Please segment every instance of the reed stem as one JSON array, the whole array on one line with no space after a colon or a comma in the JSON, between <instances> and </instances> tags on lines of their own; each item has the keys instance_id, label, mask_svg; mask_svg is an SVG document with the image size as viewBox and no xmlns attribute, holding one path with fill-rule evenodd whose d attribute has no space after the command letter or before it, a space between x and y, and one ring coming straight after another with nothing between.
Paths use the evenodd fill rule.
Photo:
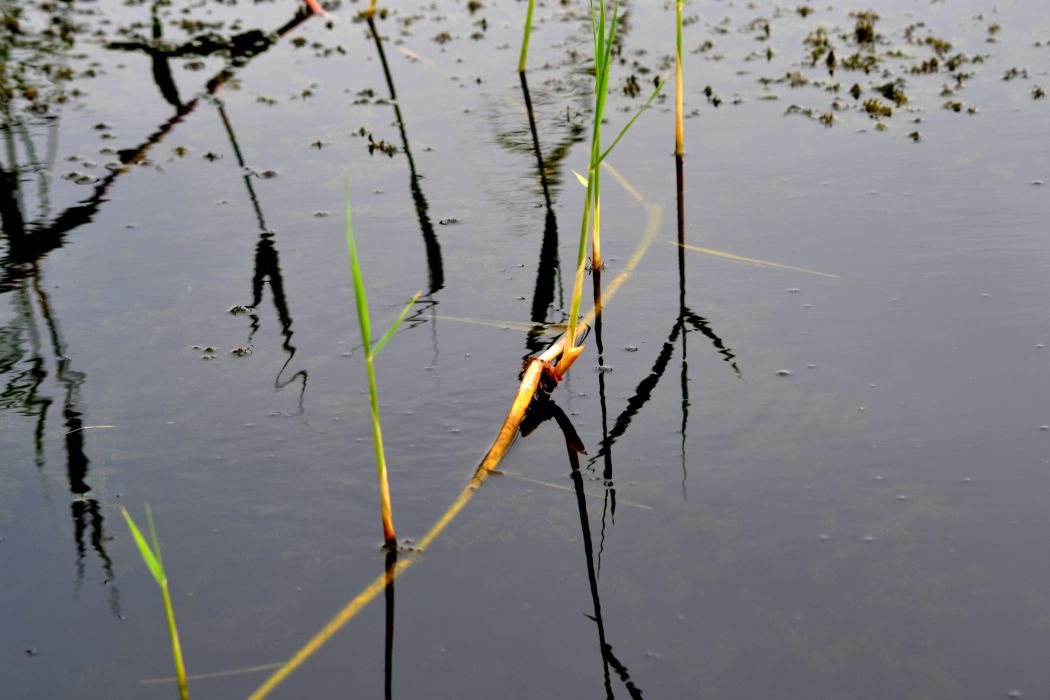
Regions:
<instances>
[{"instance_id":1,"label":"reed stem","mask_svg":"<svg viewBox=\"0 0 1050 700\"><path fill-rule=\"evenodd\" d=\"M683 0L676 0L676 95L675 102L676 140L675 153L678 157L683 155L684 142L683 129L683 69L682 46L682 22Z\"/></svg>"},{"instance_id":2,"label":"reed stem","mask_svg":"<svg viewBox=\"0 0 1050 700\"><path fill-rule=\"evenodd\" d=\"M173 611L167 579L160 586L164 603L173 654L173 662L175 667L180 700L189 700L188 682L182 654L181 645Z\"/></svg>"},{"instance_id":3,"label":"reed stem","mask_svg":"<svg viewBox=\"0 0 1050 700\"><path fill-rule=\"evenodd\" d=\"M364 282L353 233L351 208L349 202L349 188L347 183L346 208L347 230L347 241L354 288L356 307L362 344L365 355L368 380L372 427L379 485L381 518L383 527L385 546L391 550L396 549L396 532L394 528L387 467L383 443L378 396L375 377L374 360L379 351L384 347L411 307L419 296L419 291L415 294L383 337L373 345L371 335L370 319Z\"/></svg>"},{"instance_id":4,"label":"reed stem","mask_svg":"<svg viewBox=\"0 0 1050 700\"><path fill-rule=\"evenodd\" d=\"M524 27L522 44L518 67L518 72L523 74L526 68L528 49L531 32L535 0L528 0L527 10Z\"/></svg>"}]
</instances>

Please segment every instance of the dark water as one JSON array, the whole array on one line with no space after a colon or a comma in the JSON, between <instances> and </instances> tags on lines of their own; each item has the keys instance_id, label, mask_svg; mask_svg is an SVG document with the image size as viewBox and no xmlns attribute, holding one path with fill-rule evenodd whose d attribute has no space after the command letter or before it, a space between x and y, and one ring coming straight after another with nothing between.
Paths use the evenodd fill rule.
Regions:
<instances>
[{"instance_id":1,"label":"dark water","mask_svg":"<svg viewBox=\"0 0 1050 700\"><path fill-rule=\"evenodd\" d=\"M1045 697L1050 634L1048 320L1049 104L1034 88L1050 86L1050 23L1035 2L874 2L876 42L866 46L853 8L712 2L686 5L686 82L685 241L696 246L840 276L835 278L686 252L678 265L672 99L644 114L610 159L646 202L604 178L604 284L623 271L655 214L656 238L602 316L602 330L552 397L588 449L575 473L554 419L517 444L493 477L397 585L392 630L382 595L278 689L280 697L964 698ZM46 90L5 101L0 299L0 621L0 695L6 698L173 698L175 686L141 683L172 674L160 597L117 511L155 511L190 674L242 669L286 659L383 569L367 396L345 249L343 178L347 174L375 324L384 327L416 289L422 300L377 363L398 535L418 539L457 496L492 438L513 395L521 358L550 341L520 329L565 319L583 194L570 170L585 170L589 34L579 3L539 5L527 85L536 125L534 140L516 67L522 5L394 4L379 22L388 74L356 3L334 8L335 26L298 14L295 3L177 3L159 8L157 37L149 5L74 2L25 10L19 35L6 31L7 75L51 85L42 64L66 66L63 103ZM610 113L610 137L673 61L673 5L630 4ZM265 671L192 682L194 698L247 697ZM829 68L805 37L823 25L837 58L877 56L872 72ZM894 110L881 131L862 105L871 98ZM874 90L899 78L907 104ZM219 52L188 41L210 31ZM936 73L909 72L936 55ZM632 74L642 94L623 93Z\"/></svg>"}]
</instances>

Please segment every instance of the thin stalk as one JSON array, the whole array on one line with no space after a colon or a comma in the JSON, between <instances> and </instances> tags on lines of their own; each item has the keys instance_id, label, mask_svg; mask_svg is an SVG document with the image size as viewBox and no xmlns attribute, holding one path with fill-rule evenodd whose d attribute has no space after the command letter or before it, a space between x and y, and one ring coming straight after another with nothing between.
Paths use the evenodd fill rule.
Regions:
<instances>
[{"instance_id":1,"label":"thin stalk","mask_svg":"<svg viewBox=\"0 0 1050 700\"><path fill-rule=\"evenodd\" d=\"M523 33L523 38L521 51L519 60L518 69L518 73L524 73L526 66L529 42L531 33L534 5L535 0L529 0L528 3Z\"/></svg>"},{"instance_id":2,"label":"thin stalk","mask_svg":"<svg viewBox=\"0 0 1050 700\"><path fill-rule=\"evenodd\" d=\"M683 155L683 76L682 43L682 20L683 0L676 0L676 121L676 141L675 154L679 156Z\"/></svg>"},{"instance_id":3,"label":"thin stalk","mask_svg":"<svg viewBox=\"0 0 1050 700\"><path fill-rule=\"evenodd\" d=\"M167 581L160 586L162 594L171 641L174 663L178 680L180 700L189 700L188 685L178 632L176 624Z\"/></svg>"}]
</instances>

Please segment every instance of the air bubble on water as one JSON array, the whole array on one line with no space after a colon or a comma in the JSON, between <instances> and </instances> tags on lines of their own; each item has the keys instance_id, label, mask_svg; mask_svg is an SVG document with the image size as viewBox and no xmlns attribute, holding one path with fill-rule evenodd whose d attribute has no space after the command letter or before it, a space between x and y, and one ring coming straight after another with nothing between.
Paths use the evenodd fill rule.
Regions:
<instances>
[{"instance_id":1,"label":"air bubble on water","mask_svg":"<svg viewBox=\"0 0 1050 700\"><path fill-rule=\"evenodd\" d=\"M639 348L637 346L633 345L628 345L623 347L624 351L629 352L637 352Z\"/></svg>"},{"instance_id":2,"label":"air bubble on water","mask_svg":"<svg viewBox=\"0 0 1050 700\"><path fill-rule=\"evenodd\" d=\"M830 540L830 535L828 534L820 534L818 539L825 541Z\"/></svg>"},{"instance_id":3,"label":"air bubble on water","mask_svg":"<svg viewBox=\"0 0 1050 700\"><path fill-rule=\"evenodd\" d=\"M1043 431L1047 431L1050 430L1050 425L1039 425L1039 430Z\"/></svg>"},{"instance_id":4,"label":"air bubble on water","mask_svg":"<svg viewBox=\"0 0 1050 700\"><path fill-rule=\"evenodd\" d=\"M776 376L784 377L791 376L791 371L786 369L781 369L776 371Z\"/></svg>"},{"instance_id":5,"label":"air bubble on water","mask_svg":"<svg viewBox=\"0 0 1050 700\"><path fill-rule=\"evenodd\" d=\"M875 541L876 537L869 535L867 535L862 538L862 541L867 542L871 542Z\"/></svg>"},{"instance_id":6,"label":"air bubble on water","mask_svg":"<svg viewBox=\"0 0 1050 700\"><path fill-rule=\"evenodd\" d=\"M800 288L795 287L787 289L788 293L800 293Z\"/></svg>"}]
</instances>

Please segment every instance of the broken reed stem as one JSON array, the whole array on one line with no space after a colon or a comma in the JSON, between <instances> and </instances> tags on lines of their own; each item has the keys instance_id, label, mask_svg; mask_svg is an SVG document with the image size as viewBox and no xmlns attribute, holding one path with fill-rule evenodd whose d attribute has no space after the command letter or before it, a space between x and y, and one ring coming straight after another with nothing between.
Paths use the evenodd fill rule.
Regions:
<instances>
[{"instance_id":1,"label":"broken reed stem","mask_svg":"<svg viewBox=\"0 0 1050 700\"><path fill-rule=\"evenodd\" d=\"M523 33L523 38L518 67L518 73L525 73L526 67L528 49L531 32L535 0L528 0L528 4L527 9Z\"/></svg>"},{"instance_id":2,"label":"broken reed stem","mask_svg":"<svg viewBox=\"0 0 1050 700\"><path fill-rule=\"evenodd\" d=\"M683 69L682 46L682 22L683 0L676 0L676 110L675 114L676 122L676 141L675 154L679 156L683 155L684 138L683 133Z\"/></svg>"}]
</instances>

